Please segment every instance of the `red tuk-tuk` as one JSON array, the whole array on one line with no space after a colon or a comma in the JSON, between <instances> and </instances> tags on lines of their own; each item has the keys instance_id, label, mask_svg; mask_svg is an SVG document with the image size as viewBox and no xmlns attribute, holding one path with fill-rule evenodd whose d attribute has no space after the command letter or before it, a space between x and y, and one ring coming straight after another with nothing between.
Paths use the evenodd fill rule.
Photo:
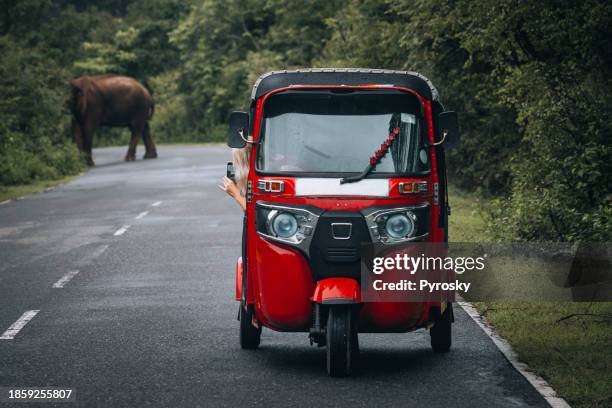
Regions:
<instances>
[{"instance_id":1,"label":"red tuk-tuk","mask_svg":"<svg viewBox=\"0 0 612 408\"><path fill-rule=\"evenodd\" d=\"M360 248L365 243L390 244L420 242L447 242L448 217L447 186L444 149L457 145L459 138L456 112L444 112L436 89L426 77L414 72L362 69L306 69L301 70L270 72L260 77L253 87L249 112L233 112L230 116L229 147L250 149L250 168L247 185L242 255L236 266L236 299L239 303L240 343L242 348L253 349L259 347L262 326L278 331L308 333L312 343L327 347L327 371L332 376L345 376L350 373L353 356L358 350L358 333L379 332L406 332L429 327L433 351L448 351L451 344L452 307L443 301L399 302L363 302L360 284Z\"/></svg>"}]
</instances>

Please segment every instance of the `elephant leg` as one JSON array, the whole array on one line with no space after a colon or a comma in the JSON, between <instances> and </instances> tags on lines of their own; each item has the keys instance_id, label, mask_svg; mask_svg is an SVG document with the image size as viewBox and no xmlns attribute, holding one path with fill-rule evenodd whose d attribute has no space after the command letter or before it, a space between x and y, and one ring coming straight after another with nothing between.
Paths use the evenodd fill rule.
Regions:
<instances>
[{"instance_id":1,"label":"elephant leg","mask_svg":"<svg viewBox=\"0 0 612 408\"><path fill-rule=\"evenodd\" d=\"M144 159L148 159L157 158L158 156L156 151L156 147L153 141L151 134L150 127L148 123L146 123L143 133L143 141L145 145L146 151L145 156L144 154Z\"/></svg>"},{"instance_id":2,"label":"elephant leg","mask_svg":"<svg viewBox=\"0 0 612 408\"><path fill-rule=\"evenodd\" d=\"M82 134L82 143L83 151L86 156L86 162L88 166L94 166L95 164L92 158L93 133L93 126L90 124L85 124Z\"/></svg>"},{"instance_id":3,"label":"elephant leg","mask_svg":"<svg viewBox=\"0 0 612 408\"><path fill-rule=\"evenodd\" d=\"M83 141L83 133L80 125L74 118L72 121L71 127L74 140L80 152L84 152Z\"/></svg>"},{"instance_id":4,"label":"elephant leg","mask_svg":"<svg viewBox=\"0 0 612 408\"><path fill-rule=\"evenodd\" d=\"M131 129L130 127L131 133L131 137L127 153L125 157L125 161L134 161L136 158L136 149L138 141L142 132L133 127Z\"/></svg>"}]
</instances>

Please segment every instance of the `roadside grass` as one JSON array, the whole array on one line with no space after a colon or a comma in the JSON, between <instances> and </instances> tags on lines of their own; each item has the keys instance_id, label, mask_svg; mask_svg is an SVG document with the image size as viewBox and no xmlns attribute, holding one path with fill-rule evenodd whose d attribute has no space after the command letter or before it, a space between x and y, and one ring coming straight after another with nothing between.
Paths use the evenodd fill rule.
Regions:
<instances>
[{"instance_id":1,"label":"roadside grass","mask_svg":"<svg viewBox=\"0 0 612 408\"><path fill-rule=\"evenodd\" d=\"M33 182L32 184L11 186L0 186L0 202L3 202L7 200L14 199L35 193L41 192L59 185L65 184L81 176L83 173L54 180L45 180Z\"/></svg>"},{"instance_id":2,"label":"roadside grass","mask_svg":"<svg viewBox=\"0 0 612 408\"><path fill-rule=\"evenodd\" d=\"M519 355L520 360L526 363L539 375L547 380L552 387L574 407L612 407L612 302L581 303L577 302L552 302L530 303L526 302L506 303L476 303L475 305L501 336L508 340Z\"/></svg>"},{"instance_id":3,"label":"roadside grass","mask_svg":"<svg viewBox=\"0 0 612 408\"><path fill-rule=\"evenodd\" d=\"M486 230L486 224L483 215L486 203L475 195L466 193L459 189L451 185L449 188L449 203L451 207L451 214L449 218L449 241L454 242L489 242L490 240Z\"/></svg>"},{"instance_id":4,"label":"roadside grass","mask_svg":"<svg viewBox=\"0 0 612 408\"><path fill-rule=\"evenodd\" d=\"M548 381L555 391L575 408L612 407L612 302L473 302L475 306L501 336L507 340L518 354L520 360L528 364L533 371ZM449 191L449 201L452 207L452 213L449 222L449 239L454 242L485 242L490 241L483 215L486 210L486 202L452 187Z\"/></svg>"}]
</instances>

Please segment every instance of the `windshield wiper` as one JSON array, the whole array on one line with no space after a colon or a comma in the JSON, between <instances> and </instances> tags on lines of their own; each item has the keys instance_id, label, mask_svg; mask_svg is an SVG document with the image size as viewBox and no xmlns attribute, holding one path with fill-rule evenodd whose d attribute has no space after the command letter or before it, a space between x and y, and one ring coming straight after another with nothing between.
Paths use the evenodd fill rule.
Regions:
<instances>
[{"instance_id":1,"label":"windshield wiper","mask_svg":"<svg viewBox=\"0 0 612 408\"><path fill-rule=\"evenodd\" d=\"M381 148L375 152L374 156L371 157L368 165L359 175L346 177L340 180L340 184L351 183L358 182L366 177L374 170L376 166L380 161L386 154L399 134L401 130L398 128L393 128L388 137L382 145L381 143Z\"/></svg>"}]
</instances>

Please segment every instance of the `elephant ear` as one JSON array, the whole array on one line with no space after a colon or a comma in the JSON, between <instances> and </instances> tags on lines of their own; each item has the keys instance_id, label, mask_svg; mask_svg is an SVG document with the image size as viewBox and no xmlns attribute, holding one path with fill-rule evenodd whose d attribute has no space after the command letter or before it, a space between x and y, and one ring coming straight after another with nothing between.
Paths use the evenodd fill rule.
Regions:
<instances>
[{"instance_id":1,"label":"elephant ear","mask_svg":"<svg viewBox=\"0 0 612 408\"><path fill-rule=\"evenodd\" d=\"M87 86L83 78L78 78L70 81L71 91L71 98L72 96L74 106L78 109L79 112L84 113L86 112L87 104Z\"/></svg>"}]
</instances>

